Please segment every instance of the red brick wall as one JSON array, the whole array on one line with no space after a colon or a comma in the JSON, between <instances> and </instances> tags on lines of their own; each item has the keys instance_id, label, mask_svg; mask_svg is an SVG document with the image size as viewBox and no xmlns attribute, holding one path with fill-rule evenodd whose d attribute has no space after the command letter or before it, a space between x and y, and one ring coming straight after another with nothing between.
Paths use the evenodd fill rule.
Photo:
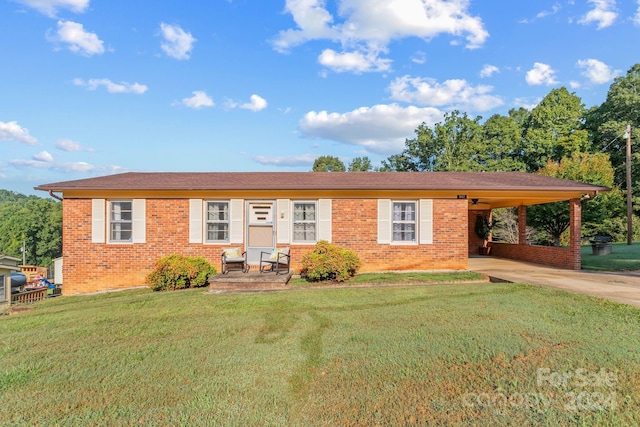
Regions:
<instances>
[{"instance_id":1,"label":"red brick wall","mask_svg":"<svg viewBox=\"0 0 640 427\"><path fill-rule=\"evenodd\" d=\"M482 239L478 237L475 231L475 226L477 218L479 215L491 216L491 210L476 210L472 211L468 211L468 233L469 237L468 242L468 255L479 255L479 249L484 243Z\"/></svg>"},{"instance_id":2,"label":"red brick wall","mask_svg":"<svg viewBox=\"0 0 640 427\"><path fill-rule=\"evenodd\" d=\"M333 228L332 229L333 243L355 251L362 261L361 271L416 270L467 269L468 264L467 249L467 203L463 200L433 200L433 245L378 245L377 240L377 199L340 199L333 200L332 207Z\"/></svg>"},{"instance_id":3,"label":"red brick wall","mask_svg":"<svg viewBox=\"0 0 640 427\"><path fill-rule=\"evenodd\" d=\"M91 199L66 199L63 203L63 256L64 294L69 295L144 285L146 276L159 258L175 253L192 256L204 256L220 271L220 249L229 245L190 244L188 240L189 232L189 203L187 199L146 199L146 244L119 244L91 243ZM333 243L356 251L363 263L362 271L463 269L467 268L468 229L467 205L465 200L434 200L433 245L377 245L377 199L362 200L343 199L332 201L332 223ZM298 269L301 256L312 249L313 245L291 245L292 267Z\"/></svg>"},{"instance_id":4,"label":"red brick wall","mask_svg":"<svg viewBox=\"0 0 640 427\"><path fill-rule=\"evenodd\" d=\"M491 242L491 255L498 257L523 261L565 269L575 269L574 254L569 248L545 246L512 244Z\"/></svg>"},{"instance_id":5,"label":"red brick wall","mask_svg":"<svg viewBox=\"0 0 640 427\"><path fill-rule=\"evenodd\" d=\"M170 200L164 199L146 199L146 244L119 244L91 243L91 200L83 199L65 199L63 203L63 292L68 295L145 285L145 277L153 268L156 261L165 256L176 253L191 256L205 256L220 271L220 249L229 245L192 244L188 243L189 229L189 203L187 199Z\"/></svg>"}]
</instances>

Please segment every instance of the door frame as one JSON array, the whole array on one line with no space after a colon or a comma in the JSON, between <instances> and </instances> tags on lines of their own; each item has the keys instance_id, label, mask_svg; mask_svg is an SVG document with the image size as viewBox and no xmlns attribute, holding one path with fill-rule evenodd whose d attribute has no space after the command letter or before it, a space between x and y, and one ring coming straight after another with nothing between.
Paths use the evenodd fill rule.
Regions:
<instances>
[{"instance_id":1,"label":"door frame","mask_svg":"<svg viewBox=\"0 0 640 427\"><path fill-rule=\"evenodd\" d=\"M276 241L276 200L272 199L252 199L250 200L246 200L245 207L245 216L246 220L245 229L245 248L247 256L247 261L248 265L259 265L260 257L260 253L263 251L270 251L275 247ZM250 227L258 227L271 228L271 246L250 246ZM261 223L251 222L251 206L256 204L269 204L271 207L271 221L269 222Z\"/></svg>"}]
</instances>

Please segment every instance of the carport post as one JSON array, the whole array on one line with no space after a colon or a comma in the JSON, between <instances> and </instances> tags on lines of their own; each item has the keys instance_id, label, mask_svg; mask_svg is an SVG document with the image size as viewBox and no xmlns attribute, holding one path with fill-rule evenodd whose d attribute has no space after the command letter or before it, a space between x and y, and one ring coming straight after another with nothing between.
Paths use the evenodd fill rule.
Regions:
<instances>
[{"instance_id":1,"label":"carport post","mask_svg":"<svg viewBox=\"0 0 640 427\"><path fill-rule=\"evenodd\" d=\"M527 245L527 236L526 229L527 225L526 221L526 206L520 205L518 208L518 244L523 245Z\"/></svg>"},{"instance_id":2,"label":"carport post","mask_svg":"<svg viewBox=\"0 0 640 427\"><path fill-rule=\"evenodd\" d=\"M573 270L581 270L581 199L569 199L570 211L570 250L573 263Z\"/></svg>"}]
</instances>

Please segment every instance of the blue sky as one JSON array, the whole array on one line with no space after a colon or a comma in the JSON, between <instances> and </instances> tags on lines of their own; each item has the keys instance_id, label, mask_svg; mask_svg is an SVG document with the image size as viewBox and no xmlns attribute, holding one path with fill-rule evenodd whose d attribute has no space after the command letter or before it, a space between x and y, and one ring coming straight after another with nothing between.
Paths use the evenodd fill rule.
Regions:
<instances>
[{"instance_id":1,"label":"blue sky","mask_svg":"<svg viewBox=\"0 0 640 427\"><path fill-rule=\"evenodd\" d=\"M561 0L557 1L469 0L194 0L0 0L0 188L33 195L35 185L129 171L309 171L318 155L334 155L347 163L356 156L368 156L375 164L403 149L404 141L422 121L430 125L440 121L444 113L455 109L486 118L522 106L533 108L551 89L564 86L581 97L587 107L602 104L612 80L640 61L640 0Z\"/></svg>"}]
</instances>

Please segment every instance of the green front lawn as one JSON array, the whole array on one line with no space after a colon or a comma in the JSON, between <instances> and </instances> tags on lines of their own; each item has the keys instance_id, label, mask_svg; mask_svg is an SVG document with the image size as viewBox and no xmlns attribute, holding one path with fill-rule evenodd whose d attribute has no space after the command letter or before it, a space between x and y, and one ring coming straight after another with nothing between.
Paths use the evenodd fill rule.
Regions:
<instances>
[{"instance_id":1,"label":"green front lawn","mask_svg":"<svg viewBox=\"0 0 640 427\"><path fill-rule=\"evenodd\" d=\"M62 297L35 304L33 310L0 317L0 425L181 425L296 426L319 425L639 425L640 417L640 309L552 289L520 284L482 284L293 291L246 294L204 294L202 290L156 293L140 290L81 297Z\"/></svg>"},{"instance_id":2,"label":"green front lawn","mask_svg":"<svg viewBox=\"0 0 640 427\"><path fill-rule=\"evenodd\" d=\"M394 272L378 273L364 273L358 274L344 282L338 283L333 281L325 282L310 282L303 278L292 278L287 285L295 287L330 286L374 285L405 284L436 284L449 283L470 282L486 280L485 275L475 272L465 271L463 272L414 272L398 273Z\"/></svg>"},{"instance_id":3,"label":"green front lawn","mask_svg":"<svg viewBox=\"0 0 640 427\"><path fill-rule=\"evenodd\" d=\"M640 270L640 243L634 243L630 246L625 243L613 243L612 254L596 256L592 255L592 249L590 245L582 247L582 268L588 270L615 271L627 271Z\"/></svg>"}]
</instances>

